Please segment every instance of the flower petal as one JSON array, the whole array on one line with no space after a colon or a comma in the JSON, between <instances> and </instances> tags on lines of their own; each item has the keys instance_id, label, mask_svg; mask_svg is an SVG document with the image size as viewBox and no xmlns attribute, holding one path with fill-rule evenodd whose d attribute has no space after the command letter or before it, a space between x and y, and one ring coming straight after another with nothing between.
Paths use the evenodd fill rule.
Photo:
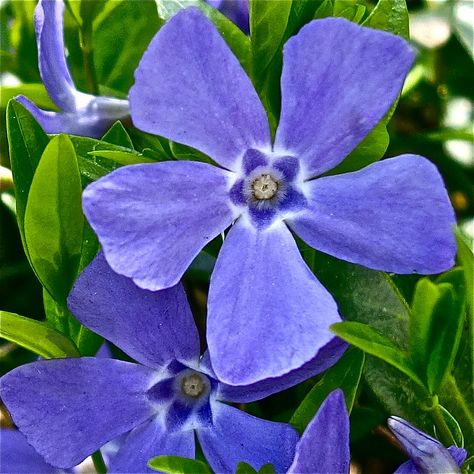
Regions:
<instances>
[{"instance_id":1,"label":"flower petal","mask_svg":"<svg viewBox=\"0 0 474 474\"><path fill-rule=\"evenodd\" d=\"M244 461L257 470L262 466L269 463L273 464L277 473L285 472L292 461L295 447L298 437L296 431L288 424L268 421L257 418L232 407L216 402L213 408L214 424L211 428L197 430L198 438L205 456L212 469L220 474L229 473L233 474L239 462Z\"/></svg>"},{"instance_id":2,"label":"flower petal","mask_svg":"<svg viewBox=\"0 0 474 474\"><path fill-rule=\"evenodd\" d=\"M78 278L68 298L69 309L79 321L90 329L112 342L134 359L147 366L161 368L173 360L190 361L197 361L200 353L199 336L182 284L157 292L152 292L139 288L129 279L114 272L107 263L103 254L99 254Z\"/></svg>"},{"instance_id":3,"label":"flower petal","mask_svg":"<svg viewBox=\"0 0 474 474\"><path fill-rule=\"evenodd\" d=\"M226 168L237 170L242 155L248 148L270 147L270 132L265 112L252 84L228 46L210 21L197 8L188 8L176 14L155 36L144 55L135 73L135 83L130 92L132 119L137 128L193 147L207 154Z\"/></svg>"},{"instance_id":4,"label":"flower petal","mask_svg":"<svg viewBox=\"0 0 474 474\"><path fill-rule=\"evenodd\" d=\"M211 280L209 294L207 339L213 367L219 380L232 385L247 385L271 377L278 377L300 367L314 358L320 349L333 339L329 326L340 320L334 300L314 276L303 261L293 238L287 227L281 222L263 231L257 230L241 218L231 229L219 254Z\"/></svg>"},{"instance_id":5,"label":"flower petal","mask_svg":"<svg viewBox=\"0 0 474 474\"><path fill-rule=\"evenodd\" d=\"M39 0L35 10L35 22L40 73L47 91L53 102L65 111L75 111L75 94L76 90L68 69L65 56L63 29L64 0Z\"/></svg>"},{"instance_id":6,"label":"flower petal","mask_svg":"<svg viewBox=\"0 0 474 474\"><path fill-rule=\"evenodd\" d=\"M35 119L42 127L46 133L52 134L65 133L82 136L100 138L104 132L113 121L123 118L127 115L128 106L128 102L117 99L102 97L96 97L85 94L77 93L83 95L85 101L81 110L70 112L59 112L47 111L39 108L25 96L16 96L15 99L28 109Z\"/></svg>"},{"instance_id":7,"label":"flower petal","mask_svg":"<svg viewBox=\"0 0 474 474\"><path fill-rule=\"evenodd\" d=\"M230 207L228 173L214 166L198 162L182 161L128 166L119 169L88 186L83 193L83 206L85 213L98 236L107 260L114 271L133 279L138 286L151 290L157 290L176 285L186 269L202 248L231 223L234 217Z\"/></svg>"},{"instance_id":8,"label":"flower petal","mask_svg":"<svg viewBox=\"0 0 474 474\"><path fill-rule=\"evenodd\" d=\"M418 469L413 461L409 460L400 465L394 473L395 474L424 474L423 472Z\"/></svg>"},{"instance_id":9,"label":"flower petal","mask_svg":"<svg viewBox=\"0 0 474 474\"><path fill-rule=\"evenodd\" d=\"M155 371L138 365L116 360L92 358L81 358L77 359L42 360L16 368L1 378L0 394L15 423L27 438L29 443L42 455L47 462L59 467L68 468L76 465L108 441L133 428L153 415L153 410L145 394L156 375Z\"/></svg>"},{"instance_id":10,"label":"flower petal","mask_svg":"<svg viewBox=\"0 0 474 474\"><path fill-rule=\"evenodd\" d=\"M46 463L42 457L28 443L25 437L20 431L13 429L0 429L0 436L1 445L0 454L0 472L6 474L54 474L58 473L58 469Z\"/></svg>"},{"instance_id":11,"label":"flower petal","mask_svg":"<svg viewBox=\"0 0 474 474\"><path fill-rule=\"evenodd\" d=\"M415 273L427 274L445 271L453 265L456 248L452 229L455 223L454 213L441 178L434 165L424 158L413 155L404 155L372 164L361 171L317 179L306 183L310 201L308 210L289 220L290 227L312 247L345 260L379 270L398 273Z\"/></svg>"},{"instance_id":12,"label":"flower petal","mask_svg":"<svg viewBox=\"0 0 474 474\"><path fill-rule=\"evenodd\" d=\"M151 473L155 471L147 467L148 461L154 457L164 455L170 455L194 458L195 452L194 434L192 430L186 432L172 433L167 432L163 427L160 420L155 418L147 421L133 430L127 437L116 455L113 459L110 466L109 472L113 473L140 474L147 472Z\"/></svg>"},{"instance_id":13,"label":"flower petal","mask_svg":"<svg viewBox=\"0 0 474 474\"><path fill-rule=\"evenodd\" d=\"M274 378L270 378L250 385L240 386L234 386L221 383L219 386L218 398L223 401L245 403L262 399L272 394L285 390L326 370L337 362L347 348L347 344L338 338L333 338L331 341L319 350L314 358L300 367L282 376ZM201 365L210 366L210 360L207 351L202 358Z\"/></svg>"},{"instance_id":14,"label":"flower petal","mask_svg":"<svg viewBox=\"0 0 474 474\"><path fill-rule=\"evenodd\" d=\"M349 440L349 416L346 406L343 392L337 389L328 396L319 409L316 415L307 427L296 447L296 454L288 473L308 474L317 473L348 473L350 463Z\"/></svg>"},{"instance_id":15,"label":"flower petal","mask_svg":"<svg viewBox=\"0 0 474 474\"><path fill-rule=\"evenodd\" d=\"M206 0L210 5L219 10L227 17L239 27L245 34L249 34L249 0Z\"/></svg>"},{"instance_id":16,"label":"flower petal","mask_svg":"<svg viewBox=\"0 0 474 474\"><path fill-rule=\"evenodd\" d=\"M448 450L439 442L430 436L416 428L406 421L398 417L393 416L388 419L388 426L398 439L417 468L422 472L435 472L440 474L457 473L461 472L455 460Z\"/></svg>"},{"instance_id":17,"label":"flower petal","mask_svg":"<svg viewBox=\"0 0 474 474\"><path fill-rule=\"evenodd\" d=\"M364 28L342 18L331 18L313 21L301 29L299 33L287 42L284 49L284 63L281 81L282 97L282 110L275 141L275 149L298 156L301 160L306 177L317 176L334 167L345 158L383 117L400 92L404 79L410 68L414 55L407 42L397 36L374 29Z\"/></svg>"}]
</instances>

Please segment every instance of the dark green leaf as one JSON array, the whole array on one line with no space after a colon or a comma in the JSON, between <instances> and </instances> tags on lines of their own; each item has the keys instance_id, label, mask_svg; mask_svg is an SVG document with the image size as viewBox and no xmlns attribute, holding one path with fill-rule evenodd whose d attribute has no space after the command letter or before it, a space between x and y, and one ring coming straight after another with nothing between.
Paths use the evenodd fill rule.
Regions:
<instances>
[{"instance_id":1,"label":"dark green leaf","mask_svg":"<svg viewBox=\"0 0 474 474\"><path fill-rule=\"evenodd\" d=\"M250 0L249 8L250 12L250 34L253 58L253 71L257 76L261 76L281 48L289 17L292 4L291 0L281 0L277 2L270 0Z\"/></svg>"},{"instance_id":2,"label":"dark green leaf","mask_svg":"<svg viewBox=\"0 0 474 474\"><path fill-rule=\"evenodd\" d=\"M127 93L133 82L133 74L145 50L153 37L163 23L158 16L156 3L151 0L134 1L130 0L123 0L104 17L94 24L93 38L94 46L94 62L99 83L123 92Z\"/></svg>"},{"instance_id":3,"label":"dark green leaf","mask_svg":"<svg viewBox=\"0 0 474 474\"><path fill-rule=\"evenodd\" d=\"M235 472L235 474L257 474L257 471L250 465L244 462L239 462L239 463Z\"/></svg>"},{"instance_id":4,"label":"dark green leaf","mask_svg":"<svg viewBox=\"0 0 474 474\"><path fill-rule=\"evenodd\" d=\"M273 465L271 464L265 464L259 469L258 474L275 474L275 470Z\"/></svg>"},{"instance_id":5,"label":"dark green leaf","mask_svg":"<svg viewBox=\"0 0 474 474\"><path fill-rule=\"evenodd\" d=\"M48 326L47 324L12 313L4 311L0 311L0 336L25 348L46 359L55 358L75 357L80 355L77 349L71 341L58 332Z\"/></svg>"},{"instance_id":6,"label":"dark green leaf","mask_svg":"<svg viewBox=\"0 0 474 474\"><path fill-rule=\"evenodd\" d=\"M379 333L368 325L356 322L343 322L331 325L331 330L340 337L356 347L389 363L403 372L416 382L423 386L423 382L417 373L409 357L389 339Z\"/></svg>"},{"instance_id":7,"label":"dark green leaf","mask_svg":"<svg viewBox=\"0 0 474 474\"><path fill-rule=\"evenodd\" d=\"M364 21L363 26L365 26L390 32L401 36L409 40L409 21L408 12L405 0L379 0L376 6L371 13L368 18Z\"/></svg>"},{"instance_id":8,"label":"dark green leaf","mask_svg":"<svg viewBox=\"0 0 474 474\"><path fill-rule=\"evenodd\" d=\"M331 0L324 0L322 4L319 6L314 15L314 18L317 19L329 17L333 15L334 6L333 5L333 1Z\"/></svg>"},{"instance_id":9,"label":"dark green leaf","mask_svg":"<svg viewBox=\"0 0 474 474\"><path fill-rule=\"evenodd\" d=\"M211 474L211 470L209 468L204 462L192 459L175 456L159 456L149 460L148 465L151 468L155 470L170 474Z\"/></svg>"},{"instance_id":10,"label":"dark green leaf","mask_svg":"<svg viewBox=\"0 0 474 474\"><path fill-rule=\"evenodd\" d=\"M76 276L81 252L83 225L84 221L81 205L81 195L82 191L79 170L73 145L67 135L58 135L50 141L41 158L32 181L25 213L25 238L32 265L42 284L57 301L64 302Z\"/></svg>"},{"instance_id":11,"label":"dark green leaf","mask_svg":"<svg viewBox=\"0 0 474 474\"><path fill-rule=\"evenodd\" d=\"M354 348L349 348L339 361L324 373L323 377L317 382L301 403L291 418L290 423L302 434L308 424L315 415L321 405L328 395L335 389L340 388L344 393L347 407L350 413L353 406L363 367L365 358L363 352Z\"/></svg>"},{"instance_id":12,"label":"dark green leaf","mask_svg":"<svg viewBox=\"0 0 474 474\"><path fill-rule=\"evenodd\" d=\"M35 171L44 150L49 140L47 136L42 129L27 110L19 103L14 100L9 102L7 109L7 129L11 166L15 184L15 188L17 212L17 216L20 233L25 251L28 257L27 247L25 243L24 226L25 213L28 196Z\"/></svg>"}]
</instances>

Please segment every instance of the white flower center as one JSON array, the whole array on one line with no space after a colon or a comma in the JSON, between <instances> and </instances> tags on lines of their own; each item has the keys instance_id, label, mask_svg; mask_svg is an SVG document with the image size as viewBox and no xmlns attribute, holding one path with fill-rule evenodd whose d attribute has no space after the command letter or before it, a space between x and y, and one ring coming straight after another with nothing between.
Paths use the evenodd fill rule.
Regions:
<instances>
[{"instance_id":1,"label":"white flower center","mask_svg":"<svg viewBox=\"0 0 474 474\"><path fill-rule=\"evenodd\" d=\"M181 389L184 394L190 397L197 398L205 391L206 387L205 383L203 379L199 374L193 373L193 374L183 377L181 383Z\"/></svg>"},{"instance_id":2,"label":"white flower center","mask_svg":"<svg viewBox=\"0 0 474 474\"><path fill-rule=\"evenodd\" d=\"M274 197L278 190L278 183L270 174L264 173L258 177L252 182L251 186L253 197L258 200L269 200Z\"/></svg>"}]
</instances>

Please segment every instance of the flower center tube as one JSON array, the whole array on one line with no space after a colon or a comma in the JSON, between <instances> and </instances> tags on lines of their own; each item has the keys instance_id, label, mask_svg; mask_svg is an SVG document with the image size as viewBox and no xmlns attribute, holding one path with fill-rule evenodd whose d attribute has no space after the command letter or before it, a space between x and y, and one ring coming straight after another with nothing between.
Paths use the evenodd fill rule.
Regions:
<instances>
[{"instance_id":1,"label":"flower center tube","mask_svg":"<svg viewBox=\"0 0 474 474\"><path fill-rule=\"evenodd\" d=\"M181 390L183 394L189 397L194 398L199 398L207 388L207 385L203 378L200 374L196 373L191 374L183 377L181 381Z\"/></svg>"},{"instance_id":2,"label":"flower center tube","mask_svg":"<svg viewBox=\"0 0 474 474\"><path fill-rule=\"evenodd\" d=\"M273 198L276 194L279 187L278 182L269 174L265 173L254 179L251 184L252 194L255 199L260 200L269 200Z\"/></svg>"}]
</instances>

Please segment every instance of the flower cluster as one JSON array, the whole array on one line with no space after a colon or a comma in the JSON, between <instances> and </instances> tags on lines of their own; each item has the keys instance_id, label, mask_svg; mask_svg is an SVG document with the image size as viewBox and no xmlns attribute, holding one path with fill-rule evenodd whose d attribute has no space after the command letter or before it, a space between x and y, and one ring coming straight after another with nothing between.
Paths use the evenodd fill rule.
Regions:
<instances>
[{"instance_id":1,"label":"flower cluster","mask_svg":"<svg viewBox=\"0 0 474 474\"><path fill-rule=\"evenodd\" d=\"M12 456L22 458L21 468L33 472L55 472L72 468L114 439L119 450L106 458L110 473L152 472L148 460L161 454L195 458L197 441L208 464L216 473L233 473L243 461L257 470L270 463L278 473L349 472L349 407L341 390L330 392L300 438L291 424L264 420L231 405L258 401L326 371L338 361L348 346L331 332L330 326L343 320L334 299L303 260L298 245L300 239L314 249L346 261L386 272L432 274L451 268L456 250L453 234L454 214L438 170L424 157L409 154L386 159L349 174L330 174L385 116L399 94L414 57L413 49L399 36L354 24L343 18L313 19L284 44L281 83L281 114L273 137L265 109L253 84L213 23L196 7L182 9L160 28L141 60L127 100L84 94L75 88L66 63L63 35L64 2L57 0L40 0L35 12L40 72L48 93L63 112L42 111L24 97L17 98L49 133L65 132L98 138L114 120L130 116L136 129L194 148L208 157L208 161L165 161L124 166L90 184L83 192L83 211L101 243L101 251L78 277L66 302L71 313L82 325L114 344L126 357L85 357L39 360L16 368L1 378L0 394L18 429L2 433L2 468L16 472ZM447 448L398 417L391 417L388 423L411 459L396 472L457 472L466 456L464 449ZM207 333L203 345L181 281L188 268L204 248L221 235L224 239L212 272L207 303ZM208 1L232 19L247 34L249 30L247 2Z\"/></svg>"}]
</instances>

